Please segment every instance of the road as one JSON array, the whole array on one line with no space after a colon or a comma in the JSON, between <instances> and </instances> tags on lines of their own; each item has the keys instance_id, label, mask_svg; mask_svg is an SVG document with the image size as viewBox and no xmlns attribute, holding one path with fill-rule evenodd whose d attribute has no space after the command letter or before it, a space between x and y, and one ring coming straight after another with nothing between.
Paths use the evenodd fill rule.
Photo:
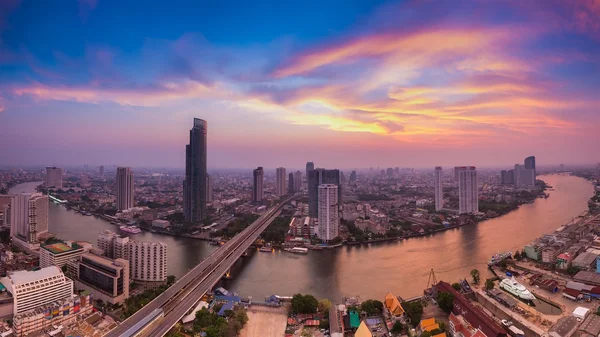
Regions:
<instances>
[{"instance_id":1,"label":"road","mask_svg":"<svg viewBox=\"0 0 600 337\"><path fill-rule=\"evenodd\" d=\"M157 324L153 325L143 334L151 336L163 336L185 313L191 309L201 296L208 292L239 258L243 253L258 237L262 232L276 217L285 203L291 200L295 197L293 196L287 198L276 206L271 208L247 228L211 254L164 292L108 333L106 337L119 337L124 335L126 331L132 327L143 318L147 316L156 309L163 308L165 317Z\"/></svg>"}]
</instances>

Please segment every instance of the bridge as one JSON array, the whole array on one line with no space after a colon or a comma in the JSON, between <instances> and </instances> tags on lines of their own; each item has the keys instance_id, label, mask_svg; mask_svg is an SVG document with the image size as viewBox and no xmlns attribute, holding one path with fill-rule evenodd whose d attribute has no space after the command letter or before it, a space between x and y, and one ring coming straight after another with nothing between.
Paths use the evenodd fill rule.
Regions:
<instances>
[{"instance_id":1,"label":"bridge","mask_svg":"<svg viewBox=\"0 0 600 337\"><path fill-rule=\"evenodd\" d=\"M260 234L264 231L279 214L284 205L297 196L290 196L271 208L248 227L225 244L217 249L164 292L108 333L105 337L154 336L164 336L187 312L193 308L203 295L210 291L221 278L256 240ZM149 316L157 317L153 320L143 319ZM161 310L161 314L156 314Z\"/></svg>"}]
</instances>

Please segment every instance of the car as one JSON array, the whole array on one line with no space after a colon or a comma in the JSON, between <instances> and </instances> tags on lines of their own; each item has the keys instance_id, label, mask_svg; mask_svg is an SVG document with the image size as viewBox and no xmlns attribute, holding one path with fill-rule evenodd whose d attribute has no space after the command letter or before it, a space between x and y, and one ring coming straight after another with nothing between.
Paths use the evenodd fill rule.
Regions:
<instances>
[{"instance_id":1,"label":"car","mask_svg":"<svg viewBox=\"0 0 600 337\"><path fill-rule=\"evenodd\" d=\"M508 327L514 324L510 321L503 319L501 321L504 326Z\"/></svg>"}]
</instances>

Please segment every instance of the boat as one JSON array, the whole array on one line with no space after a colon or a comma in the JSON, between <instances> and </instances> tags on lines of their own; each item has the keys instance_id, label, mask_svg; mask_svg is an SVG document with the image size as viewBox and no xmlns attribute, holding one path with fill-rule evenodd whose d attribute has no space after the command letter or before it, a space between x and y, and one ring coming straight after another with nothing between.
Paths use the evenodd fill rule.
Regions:
<instances>
[{"instance_id":1,"label":"boat","mask_svg":"<svg viewBox=\"0 0 600 337\"><path fill-rule=\"evenodd\" d=\"M526 287L519 283L513 278L506 278L501 281L499 287L504 290L521 299L527 301L531 301L535 300L535 297Z\"/></svg>"},{"instance_id":2,"label":"boat","mask_svg":"<svg viewBox=\"0 0 600 337\"><path fill-rule=\"evenodd\" d=\"M269 245L267 245L262 247L258 250L261 252L272 252L273 250L271 246Z\"/></svg>"},{"instance_id":3,"label":"boat","mask_svg":"<svg viewBox=\"0 0 600 337\"><path fill-rule=\"evenodd\" d=\"M308 248L300 247L292 247L294 248L289 248L283 249L286 251L291 253L300 254L308 254Z\"/></svg>"},{"instance_id":4,"label":"boat","mask_svg":"<svg viewBox=\"0 0 600 337\"><path fill-rule=\"evenodd\" d=\"M488 266L492 266L495 265L503 260L507 259L512 257L512 252L505 252L503 253L498 253L494 255L488 263Z\"/></svg>"},{"instance_id":5,"label":"boat","mask_svg":"<svg viewBox=\"0 0 600 337\"><path fill-rule=\"evenodd\" d=\"M135 226L127 226L123 225L119 227L120 230L129 233L136 234L142 232L140 231L142 230Z\"/></svg>"}]
</instances>

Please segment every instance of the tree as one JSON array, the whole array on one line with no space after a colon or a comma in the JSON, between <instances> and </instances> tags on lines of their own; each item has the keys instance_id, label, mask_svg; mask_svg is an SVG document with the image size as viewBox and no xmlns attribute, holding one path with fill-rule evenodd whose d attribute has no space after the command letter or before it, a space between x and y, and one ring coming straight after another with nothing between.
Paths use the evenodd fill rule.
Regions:
<instances>
[{"instance_id":1,"label":"tree","mask_svg":"<svg viewBox=\"0 0 600 337\"><path fill-rule=\"evenodd\" d=\"M485 283L485 289L487 290L491 290L493 289L495 285L493 281L494 280L488 279L487 279Z\"/></svg>"},{"instance_id":2,"label":"tree","mask_svg":"<svg viewBox=\"0 0 600 337\"><path fill-rule=\"evenodd\" d=\"M514 255L515 260L520 261L522 258L521 252L518 250L517 250Z\"/></svg>"},{"instance_id":3,"label":"tree","mask_svg":"<svg viewBox=\"0 0 600 337\"><path fill-rule=\"evenodd\" d=\"M383 304L381 301L368 299L361 304L361 310L366 312L368 316L379 314L383 311Z\"/></svg>"},{"instance_id":4,"label":"tree","mask_svg":"<svg viewBox=\"0 0 600 337\"><path fill-rule=\"evenodd\" d=\"M420 323L422 317L423 311L423 307L421 303L421 302L416 301L418 302L404 302L401 304L410 320L412 325L415 327Z\"/></svg>"},{"instance_id":5,"label":"tree","mask_svg":"<svg viewBox=\"0 0 600 337\"><path fill-rule=\"evenodd\" d=\"M327 299L320 299L318 305L318 310L319 312L328 313L328 312L332 305L331 301Z\"/></svg>"},{"instance_id":6,"label":"tree","mask_svg":"<svg viewBox=\"0 0 600 337\"><path fill-rule=\"evenodd\" d=\"M391 330L392 333L395 334L401 334L404 328L404 327L400 321L396 321Z\"/></svg>"},{"instance_id":7,"label":"tree","mask_svg":"<svg viewBox=\"0 0 600 337\"><path fill-rule=\"evenodd\" d=\"M478 270L476 269L472 269L474 270L471 270L470 274L472 277L474 285L475 284L479 284L480 280L480 274Z\"/></svg>"},{"instance_id":8,"label":"tree","mask_svg":"<svg viewBox=\"0 0 600 337\"><path fill-rule=\"evenodd\" d=\"M580 268L575 266L569 266L566 271L568 274L572 276L576 274L580 271Z\"/></svg>"},{"instance_id":9,"label":"tree","mask_svg":"<svg viewBox=\"0 0 600 337\"><path fill-rule=\"evenodd\" d=\"M313 296L308 294L306 295L299 294L295 294L292 299L291 303L292 313L316 313L319 305L318 300Z\"/></svg>"},{"instance_id":10,"label":"tree","mask_svg":"<svg viewBox=\"0 0 600 337\"><path fill-rule=\"evenodd\" d=\"M450 293L446 292L439 292L436 299L437 302L439 307L447 313L451 312L453 307L454 295Z\"/></svg>"},{"instance_id":11,"label":"tree","mask_svg":"<svg viewBox=\"0 0 600 337\"><path fill-rule=\"evenodd\" d=\"M452 286L454 289L460 292L461 291L461 287L459 283L453 283Z\"/></svg>"},{"instance_id":12,"label":"tree","mask_svg":"<svg viewBox=\"0 0 600 337\"><path fill-rule=\"evenodd\" d=\"M432 333L428 331L423 331L420 336L421 337L431 337L432 335Z\"/></svg>"},{"instance_id":13,"label":"tree","mask_svg":"<svg viewBox=\"0 0 600 337\"><path fill-rule=\"evenodd\" d=\"M167 285L169 286L175 283L176 277L173 275L168 275L167 278Z\"/></svg>"}]
</instances>

